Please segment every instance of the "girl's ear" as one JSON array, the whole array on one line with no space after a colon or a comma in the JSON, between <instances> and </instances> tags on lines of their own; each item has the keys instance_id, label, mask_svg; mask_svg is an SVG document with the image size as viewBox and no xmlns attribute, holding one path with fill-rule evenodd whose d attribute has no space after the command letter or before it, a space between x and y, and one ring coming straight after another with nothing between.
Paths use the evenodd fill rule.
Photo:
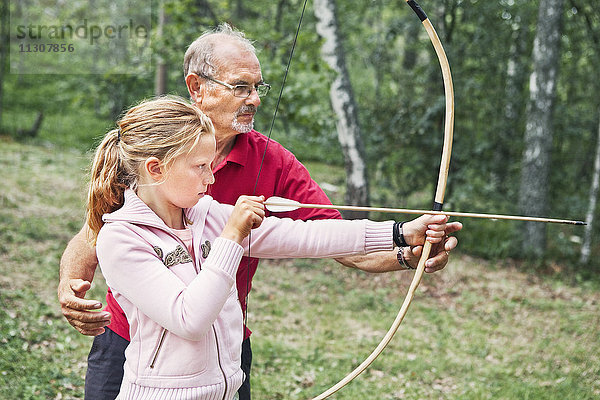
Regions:
<instances>
[{"instance_id":1,"label":"girl's ear","mask_svg":"<svg viewBox=\"0 0 600 400\"><path fill-rule=\"evenodd\" d=\"M159 159L155 157L149 157L144 164L144 171L150 178L156 182L159 182L163 180L165 176L165 172L163 163Z\"/></svg>"}]
</instances>

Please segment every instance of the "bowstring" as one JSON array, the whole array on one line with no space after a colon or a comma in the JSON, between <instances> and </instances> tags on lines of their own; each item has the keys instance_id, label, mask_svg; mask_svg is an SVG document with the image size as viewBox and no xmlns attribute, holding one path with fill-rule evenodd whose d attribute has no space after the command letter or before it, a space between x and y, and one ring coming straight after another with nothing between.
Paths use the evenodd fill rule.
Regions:
<instances>
[{"instance_id":1,"label":"bowstring","mask_svg":"<svg viewBox=\"0 0 600 400\"><path fill-rule=\"evenodd\" d=\"M279 94L277 100L275 108L268 131L267 140L262 156L252 195L256 195L257 187L264 163L268 146L270 142L275 121L279 108L291 63L296 45L308 0L304 0L303 6L294 37L283 78ZM247 274L246 289L245 304L246 306L244 314L244 325L247 330L249 298L250 272L251 247L252 237L252 230L248 237L248 251Z\"/></svg>"}]
</instances>

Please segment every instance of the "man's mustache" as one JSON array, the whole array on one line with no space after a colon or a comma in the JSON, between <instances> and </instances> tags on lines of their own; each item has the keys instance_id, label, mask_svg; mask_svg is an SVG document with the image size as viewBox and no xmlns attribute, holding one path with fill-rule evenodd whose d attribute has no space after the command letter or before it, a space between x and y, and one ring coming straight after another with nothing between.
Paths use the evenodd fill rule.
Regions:
<instances>
[{"instance_id":1,"label":"man's mustache","mask_svg":"<svg viewBox=\"0 0 600 400\"><path fill-rule=\"evenodd\" d=\"M257 107L253 105L245 105L239 108L235 115L238 116L242 114L253 113L251 114L256 114L257 110Z\"/></svg>"}]
</instances>

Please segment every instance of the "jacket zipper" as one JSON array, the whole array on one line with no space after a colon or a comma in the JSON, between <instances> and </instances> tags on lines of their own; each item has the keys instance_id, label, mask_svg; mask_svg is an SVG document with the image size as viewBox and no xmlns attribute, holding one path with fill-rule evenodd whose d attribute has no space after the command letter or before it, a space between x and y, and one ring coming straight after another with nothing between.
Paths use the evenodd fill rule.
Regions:
<instances>
[{"instance_id":1,"label":"jacket zipper","mask_svg":"<svg viewBox=\"0 0 600 400\"><path fill-rule=\"evenodd\" d=\"M156 361L164 341L167 331L164 327L158 344L150 365L150 368L154 368Z\"/></svg>"},{"instance_id":2,"label":"jacket zipper","mask_svg":"<svg viewBox=\"0 0 600 400\"><path fill-rule=\"evenodd\" d=\"M196 273L198 274L200 270L197 264L197 260L193 259L187 246L178 236L169 231L164 231L167 233L171 236L182 245L183 248L190 257L192 260L191 262ZM192 247L196 246L195 245L195 241L196 240L192 239ZM196 253L195 249L194 248L193 251L195 255ZM198 263L199 265L199 260Z\"/></svg>"},{"instance_id":3,"label":"jacket zipper","mask_svg":"<svg viewBox=\"0 0 600 400\"><path fill-rule=\"evenodd\" d=\"M221 357L220 353L219 342L218 340L215 326L213 324L212 328L214 333L216 346L217 350L217 356L219 367L224 379L224 385L225 385L222 399L225 400L228 388L228 386L225 372L224 372L221 361Z\"/></svg>"},{"instance_id":4,"label":"jacket zipper","mask_svg":"<svg viewBox=\"0 0 600 400\"><path fill-rule=\"evenodd\" d=\"M152 369L155 367L156 361L159 354L165 338L167 332L167 328L163 328L158 344L153 356L149 367ZM189 253L185 244L177 235L173 234L170 230L164 229L164 227L151 223L142 223L146 226L157 228L168 234L170 236L177 242L182 245L185 250ZM198 274L198 269L194 260L192 262L193 266Z\"/></svg>"}]
</instances>

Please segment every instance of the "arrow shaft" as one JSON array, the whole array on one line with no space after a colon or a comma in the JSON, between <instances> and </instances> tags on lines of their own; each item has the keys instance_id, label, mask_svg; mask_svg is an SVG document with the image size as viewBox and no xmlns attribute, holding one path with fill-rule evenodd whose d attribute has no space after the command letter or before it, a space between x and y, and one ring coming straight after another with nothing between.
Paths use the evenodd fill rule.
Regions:
<instances>
[{"instance_id":1,"label":"arrow shaft","mask_svg":"<svg viewBox=\"0 0 600 400\"><path fill-rule=\"evenodd\" d=\"M514 220L536 222L565 224L580 225L585 225L585 222L581 221L536 217L495 214L472 213L464 212L438 211L411 209L390 208L380 207L351 206L343 205L307 204L303 204L294 202L293 207L300 208L336 209L346 211L369 211L390 213L413 214L447 215L447 216L507 220ZM265 205L275 206L292 207L290 203L271 201L266 201Z\"/></svg>"}]
</instances>

